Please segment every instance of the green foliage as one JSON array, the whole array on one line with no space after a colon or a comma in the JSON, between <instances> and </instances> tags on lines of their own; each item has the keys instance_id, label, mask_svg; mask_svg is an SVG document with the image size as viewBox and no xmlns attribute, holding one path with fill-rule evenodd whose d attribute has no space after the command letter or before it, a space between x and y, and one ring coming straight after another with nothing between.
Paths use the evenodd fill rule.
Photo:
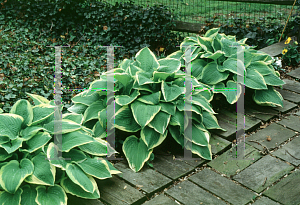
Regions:
<instances>
[{"instance_id":1,"label":"green foliage","mask_svg":"<svg viewBox=\"0 0 300 205\"><path fill-rule=\"evenodd\" d=\"M287 47L286 46L282 52L282 60L284 65L289 66L294 66L299 64L300 62L300 48L297 41L294 41L293 44L289 44ZM288 38L285 43L286 44L288 44L291 39L292 38Z\"/></svg>"},{"instance_id":2,"label":"green foliage","mask_svg":"<svg viewBox=\"0 0 300 205\"><path fill-rule=\"evenodd\" d=\"M116 153L104 140L95 137L93 131L83 126L82 123L83 116L80 114L64 114L62 117L62 139L61 146L62 156L58 156L58 147L54 142L54 134L59 134L54 129L54 100L49 101L41 96L32 94L28 94L36 106L32 106L27 100L22 99L17 101L12 107L9 113L0 113L0 199L1 203L13 205L26 204L51 204L56 205L67 204L67 193L80 197L92 199L99 198L100 194L94 178L103 179L108 178L120 172L114 168L110 162L103 158L108 153Z\"/></svg>"},{"instance_id":3,"label":"green foliage","mask_svg":"<svg viewBox=\"0 0 300 205\"><path fill-rule=\"evenodd\" d=\"M246 18L236 18L233 17L226 19L226 23L221 25L222 24L217 25L217 21L221 19L217 18L211 18L206 21L206 25L204 30L205 32L212 28L216 27L220 27L220 33L223 33L227 35L232 35L236 36L236 39L242 39L247 38L247 44L253 46L257 49L260 49L268 46L278 42L280 38L281 32L283 30L284 26L280 24L280 23L276 17L266 17L272 21L266 24L266 19L260 18L257 22L253 23L247 22ZM283 34L286 35L286 32Z\"/></svg>"},{"instance_id":4,"label":"green foliage","mask_svg":"<svg viewBox=\"0 0 300 205\"><path fill-rule=\"evenodd\" d=\"M192 63L192 74L199 82L204 83L212 87L215 93L222 93L230 104L236 103L241 93L241 85L244 85L249 88L255 90L253 97L254 100L257 104L271 106L283 106L282 97L279 92L273 89L273 86L279 86L285 83L278 77L280 76L279 72L274 70L272 64L274 60L268 55L262 52L254 50L245 43L247 39L246 38L236 42L236 38L237 37L218 33L220 28L215 28L207 31L204 37L199 36L195 37L186 37L180 46L180 50L175 52L166 58L175 58L181 61L182 66L186 61ZM237 46L240 46L244 49L240 51L240 55L244 55L244 64L238 57ZM191 48L191 60L187 61L185 56L187 48ZM239 80L236 75L243 75L245 76L243 80Z\"/></svg>"},{"instance_id":5,"label":"green foliage","mask_svg":"<svg viewBox=\"0 0 300 205\"><path fill-rule=\"evenodd\" d=\"M296 10L296 13L293 15L291 17L286 27L286 29L289 34L289 36L296 36L298 41L300 41L300 31L299 33L300 27L300 0L297 0L295 6L296 6L294 10Z\"/></svg>"},{"instance_id":6,"label":"green foliage","mask_svg":"<svg viewBox=\"0 0 300 205\"><path fill-rule=\"evenodd\" d=\"M139 137L132 135L127 137L124 142L122 148L131 169L136 172L140 170L143 166L150 158L154 148L160 145L165 139L169 132L173 139L183 147L186 138L190 143L189 150L203 158L210 160L212 159L211 148L209 141L210 134L207 129L223 129L219 127L215 114L209 102L212 100L213 94L208 85L198 82L196 78L192 76L192 100L186 100L186 103L192 103L192 114L193 123L189 124L192 128L192 134L183 135L189 120L188 116L184 114L185 73L180 70L181 65L181 61L171 58L166 58L157 60L154 54L147 47L140 50L136 55L134 60L125 59L113 72L109 71L102 74L99 79L91 83L89 90L81 93L72 98L74 105L68 109L71 112L84 115L84 119L83 124L88 126L92 129L97 137L106 137L106 131L109 133L106 122L112 124L117 129L131 134L138 132ZM115 107L111 106L107 107L107 82L111 76L115 85L113 90L116 102ZM115 109L115 115L110 120L106 115L106 110ZM116 140L120 140L121 136L116 135Z\"/></svg>"},{"instance_id":7,"label":"green foliage","mask_svg":"<svg viewBox=\"0 0 300 205\"><path fill-rule=\"evenodd\" d=\"M62 84L64 89L62 94L64 108L63 114L70 105L70 98L78 93L78 89L87 88L89 83L98 78L101 73L106 70L107 58L106 48L97 47L111 45L124 47L114 48L115 60L115 67L125 58L130 58L141 48L149 46L153 49L164 47L167 53L173 52L179 42L175 33L169 31L173 17L166 7L162 6L144 8L133 5L133 1L113 6L105 2L76 0L76 1L45 0L41 1L35 0L4 1L0 16L0 66L0 107L7 113L15 101L26 97L25 92L34 93L53 100L54 93L54 77L55 49L46 46L67 45L72 46L62 48Z\"/></svg>"}]
</instances>

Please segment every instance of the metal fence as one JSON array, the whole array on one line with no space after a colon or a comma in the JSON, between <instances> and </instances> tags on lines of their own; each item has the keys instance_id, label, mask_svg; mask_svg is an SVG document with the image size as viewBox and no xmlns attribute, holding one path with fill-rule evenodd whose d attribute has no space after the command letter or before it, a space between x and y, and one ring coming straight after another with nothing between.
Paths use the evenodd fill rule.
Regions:
<instances>
[{"instance_id":1,"label":"metal fence","mask_svg":"<svg viewBox=\"0 0 300 205\"><path fill-rule=\"evenodd\" d=\"M157 5L162 4L174 10L174 15L177 15L180 19L182 21L193 23L204 23L208 20L215 19L217 23L223 24L228 19L233 17L238 18L242 18L246 20L246 22L256 22L263 18L269 23L275 20L279 20L281 24L284 24L288 17L290 13L292 6L294 0L289 0L285 1L281 0L274 1L270 0L242 0L232 1L224 0L220 1L210 0L135 0L134 3L138 5L149 6ZM115 5L116 2L125 2L128 0L102 0ZM296 12L294 7L293 14Z\"/></svg>"}]
</instances>

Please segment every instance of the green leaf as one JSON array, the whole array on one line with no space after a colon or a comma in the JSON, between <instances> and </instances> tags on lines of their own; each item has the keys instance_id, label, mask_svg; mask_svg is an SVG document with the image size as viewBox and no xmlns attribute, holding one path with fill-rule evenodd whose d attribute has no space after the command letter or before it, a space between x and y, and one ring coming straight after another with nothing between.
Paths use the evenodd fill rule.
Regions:
<instances>
[{"instance_id":1,"label":"green leaf","mask_svg":"<svg viewBox=\"0 0 300 205\"><path fill-rule=\"evenodd\" d=\"M48 157L42 152L41 152L33 158L31 160L34 166L34 170L32 174L23 180L28 183L35 184L46 185L50 186L54 186L56 169L55 168L48 160L46 160L44 159Z\"/></svg>"},{"instance_id":2,"label":"green leaf","mask_svg":"<svg viewBox=\"0 0 300 205\"><path fill-rule=\"evenodd\" d=\"M93 199L97 199L100 197L100 193L98 188L97 187L93 193L91 193L87 192L78 185L73 182L72 180L67 177L64 177L61 182L61 186L64 188L65 192L82 198ZM93 184L94 186L98 186L93 178L94 177L88 176L90 180Z\"/></svg>"},{"instance_id":3,"label":"green leaf","mask_svg":"<svg viewBox=\"0 0 300 205\"><path fill-rule=\"evenodd\" d=\"M94 138L85 132L81 131L82 130L79 130L65 134L62 135L62 150L63 152L67 152L71 149L75 147L81 146L82 145L87 144L91 142L94 142L95 140Z\"/></svg>"},{"instance_id":4,"label":"green leaf","mask_svg":"<svg viewBox=\"0 0 300 205\"><path fill-rule=\"evenodd\" d=\"M96 101L100 99L100 95L96 92L92 90L88 90L83 92L82 92L73 97L72 100L73 103L80 103L89 106L95 102ZM95 81L92 83L91 84L89 89L96 89L96 88L100 90L104 88L98 88L94 86L96 86L96 82L98 82L99 81ZM78 114L80 114L79 112Z\"/></svg>"},{"instance_id":5,"label":"green leaf","mask_svg":"<svg viewBox=\"0 0 300 205\"><path fill-rule=\"evenodd\" d=\"M228 59L224 61L223 66L219 66L218 69L220 72L229 71L232 73L240 75L246 75L246 71L243 62L241 60L233 58L228 58Z\"/></svg>"},{"instance_id":6,"label":"green leaf","mask_svg":"<svg viewBox=\"0 0 300 205\"><path fill-rule=\"evenodd\" d=\"M21 135L23 140L26 141L30 139L40 131L43 130L47 131L46 130L46 129L40 126L31 126L29 127L24 128L26 129L21 130L20 135Z\"/></svg>"},{"instance_id":7,"label":"green leaf","mask_svg":"<svg viewBox=\"0 0 300 205\"><path fill-rule=\"evenodd\" d=\"M149 48L145 47L138 52L135 57L136 59L140 64L141 65L140 68L144 71L148 72L152 72L152 69L156 70L159 66L159 64L154 54L153 53Z\"/></svg>"},{"instance_id":8,"label":"green leaf","mask_svg":"<svg viewBox=\"0 0 300 205\"><path fill-rule=\"evenodd\" d=\"M225 87L224 83L219 83L215 85L214 86L214 92L217 93L222 93L226 98L229 103L232 104L236 103L241 94L241 89L242 91L241 85L231 80L227 81L227 86Z\"/></svg>"},{"instance_id":9,"label":"green leaf","mask_svg":"<svg viewBox=\"0 0 300 205\"><path fill-rule=\"evenodd\" d=\"M21 188L19 189L14 193L11 193L3 191L0 191L0 200L1 204L6 205L6 204L9 205L19 205L21 201L21 196L22 192L23 192Z\"/></svg>"},{"instance_id":10,"label":"green leaf","mask_svg":"<svg viewBox=\"0 0 300 205\"><path fill-rule=\"evenodd\" d=\"M44 128L51 134L64 134L76 131L77 130L81 129L81 125L78 124L73 121L66 119L62 119L61 121L59 120L55 120L48 123L44 125ZM56 125L58 128L56 129L60 128L60 122L61 124L61 133L58 129L57 131L54 129Z\"/></svg>"},{"instance_id":11,"label":"green leaf","mask_svg":"<svg viewBox=\"0 0 300 205\"><path fill-rule=\"evenodd\" d=\"M89 154L96 156L105 156L109 154L108 146L110 146L107 142L99 138L93 138L96 140L87 144L81 145L80 144L79 149ZM116 151L115 153L117 153Z\"/></svg>"},{"instance_id":12,"label":"green leaf","mask_svg":"<svg viewBox=\"0 0 300 205\"><path fill-rule=\"evenodd\" d=\"M5 149L1 148L0 149L0 162L4 161L10 157L12 156L12 154L8 154Z\"/></svg>"},{"instance_id":13,"label":"green leaf","mask_svg":"<svg viewBox=\"0 0 300 205\"><path fill-rule=\"evenodd\" d=\"M218 33L220 29L221 28L212 28L214 29L210 29L205 33L204 37L208 37L214 39Z\"/></svg>"},{"instance_id":14,"label":"green leaf","mask_svg":"<svg viewBox=\"0 0 300 205\"><path fill-rule=\"evenodd\" d=\"M68 111L75 113L80 114L84 113L85 111L88 107L87 105L79 103L75 103L74 105L68 108Z\"/></svg>"},{"instance_id":15,"label":"green leaf","mask_svg":"<svg viewBox=\"0 0 300 205\"><path fill-rule=\"evenodd\" d=\"M132 135L128 137L127 137L123 144L123 145L122 149L126 157L130 167L133 171L137 172L142 168L146 161L148 161L153 150L148 150L147 146L144 142L143 140L139 139L133 135Z\"/></svg>"},{"instance_id":16,"label":"green leaf","mask_svg":"<svg viewBox=\"0 0 300 205\"><path fill-rule=\"evenodd\" d=\"M49 118L53 115L54 115L54 112L55 106L50 105L46 104L41 104L37 105L32 108L33 110L33 121L30 125L30 126L37 125L43 122Z\"/></svg>"},{"instance_id":17,"label":"green leaf","mask_svg":"<svg viewBox=\"0 0 300 205\"><path fill-rule=\"evenodd\" d=\"M14 152L20 147L22 146L22 142L23 142L22 138L18 137L17 138L13 140L9 140L11 141L3 144L0 144L0 147L4 148L6 151L6 152L10 154Z\"/></svg>"},{"instance_id":18,"label":"green leaf","mask_svg":"<svg viewBox=\"0 0 300 205\"><path fill-rule=\"evenodd\" d=\"M156 92L152 94L147 95L143 95L137 99L137 100L146 104L155 105L157 105L159 102L161 96L161 92L159 91L160 92Z\"/></svg>"},{"instance_id":19,"label":"green leaf","mask_svg":"<svg viewBox=\"0 0 300 205\"><path fill-rule=\"evenodd\" d=\"M130 75L126 73L114 73L114 78L116 79L125 86L127 86L130 82L132 79Z\"/></svg>"},{"instance_id":20,"label":"green leaf","mask_svg":"<svg viewBox=\"0 0 300 205\"><path fill-rule=\"evenodd\" d=\"M212 45L212 41L213 39L209 37L205 37L197 36L198 43L203 49L204 50L207 52L211 52L212 54L213 50Z\"/></svg>"},{"instance_id":21,"label":"green leaf","mask_svg":"<svg viewBox=\"0 0 300 205\"><path fill-rule=\"evenodd\" d=\"M141 130L141 138L147 146L148 148L148 150L150 150L158 146L163 142L167 135L167 131L168 133L167 129L166 132L162 134L159 133L153 129L147 126Z\"/></svg>"},{"instance_id":22,"label":"green leaf","mask_svg":"<svg viewBox=\"0 0 300 205\"><path fill-rule=\"evenodd\" d=\"M161 107L161 111L165 112L171 115L174 115L176 110L176 105L170 102L159 102L159 104Z\"/></svg>"},{"instance_id":23,"label":"green leaf","mask_svg":"<svg viewBox=\"0 0 300 205\"><path fill-rule=\"evenodd\" d=\"M203 119L203 123L206 129L219 129L223 131L227 131L226 130L220 127L218 123L217 119L213 114L206 111L203 111L202 113Z\"/></svg>"},{"instance_id":24,"label":"green leaf","mask_svg":"<svg viewBox=\"0 0 300 205\"><path fill-rule=\"evenodd\" d=\"M93 119L97 119L98 118L98 114L99 110L101 110L105 109L105 106L104 106L102 101L97 101L93 103L85 110L84 115L84 119L83 121L84 123L88 121Z\"/></svg>"},{"instance_id":25,"label":"green leaf","mask_svg":"<svg viewBox=\"0 0 300 205\"><path fill-rule=\"evenodd\" d=\"M217 84L217 83L222 81L228 78L229 74L230 73L224 72L220 72L218 68L219 68L219 65L215 62L217 61L215 61L208 63L203 69L201 78L201 82L202 82L206 84Z\"/></svg>"},{"instance_id":26,"label":"green leaf","mask_svg":"<svg viewBox=\"0 0 300 205\"><path fill-rule=\"evenodd\" d=\"M208 144L208 146L201 146L194 143L187 143L186 146L187 149L192 151L192 153L196 154L202 158L208 160L212 160L211 145Z\"/></svg>"},{"instance_id":27,"label":"green leaf","mask_svg":"<svg viewBox=\"0 0 300 205\"><path fill-rule=\"evenodd\" d=\"M267 85L278 86L283 85L286 83L280 79L279 76L275 75L277 74L272 73L268 75L263 75L264 81L265 81Z\"/></svg>"},{"instance_id":28,"label":"green leaf","mask_svg":"<svg viewBox=\"0 0 300 205\"><path fill-rule=\"evenodd\" d=\"M176 59L172 58L164 58L166 59L162 59L158 60L158 61L160 65L157 71L159 72L172 73L176 72L180 69L181 65L180 61Z\"/></svg>"},{"instance_id":29,"label":"green leaf","mask_svg":"<svg viewBox=\"0 0 300 205\"><path fill-rule=\"evenodd\" d=\"M131 110L128 105L125 105L115 113L115 122L114 124L117 129L128 132L136 132L141 129L141 126L137 123L133 117L132 111Z\"/></svg>"},{"instance_id":30,"label":"green leaf","mask_svg":"<svg viewBox=\"0 0 300 205\"><path fill-rule=\"evenodd\" d=\"M246 86L250 88L259 90L263 89L267 89L267 87L263 77L257 70L253 69L254 70L247 70L247 72L245 80L245 86Z\"/></svg>"},{"instance_id":31,"label":"green leaf","mask_svg":"<svg viewBox=\"0 0 300 205\"><path fill-rule=\"evenodd\" d=\"M214 53L208 52L204 54L201 55L201 58L206 58L214 60L216 60L220 57L225 54L223 51L217 50L219 51L217 51Z\"/></svg>"},{"instance_id":32,"label":"green leaf","mask_svg":"<svg viewBox=\"0 0 300 205\"><path fill-rule=\"evenodd\" d=\"M33 101L35 105L45 104L49 104L50 102L50 101L43 97L35 94L31 94L26 92L27 96L28 94L29 96Z\"/></svg>"},{"instance_id":33,"label":"green leaf","mask_svg":"<svg viewBox=\"0 0 300 205\"><path fill-rule=\"evenodd\" d=\"M162 85L161 88L165 101L168 102L175 100L176 98L182 94L184 94L185 90L185 88L184 87L180 87L176 85L174 85L168 86L166 82L162 81Z\"/></svg>"},{"instance_id":34,"label":"green leaf","mask_svg":"<svg viewBox=\"0 0 300 205\"><path fill-rule=\"evenodd\" d=\"M164 134L169 123L171 115L161 111L162 112L157 113L157 114L154 118L150 123L150 124L154 129L155 131L161 133L159 134Z\"/></svg>"},{"instance_id":35,"label":"green leaf","mask_svg":"<svg viewBox=\"0 0 300 205\"><path fill-rule=\"evenodd\" d=\"M62 116L63 119L67 119L72 121L76 123L81 125L83 121L83 116L82 114L72 113L66 113L62 115Z\"/></svg>"},{"instance_id":36,"label":"green leaf","mask_svg":"<svg viewBox=\"0 0 300 205\"><path fill-rule=\"evenodd\" d=\"M23 191L21 197L21 204L27 204L34 205L38 205L35 200L37 196L37 192L36 189L29 187L31 186L27 184L21 187L21 188Z\"/></svg>"},{"instance_id":37,"label":"green leaf","mask_svg":"<svg viewBox=\"0 0 300 205\"><path fill-rule=\"evenodd\" d=\"M89 158L80 163L76 163L86 174L90 175L99 179L104 179L112 177L110 173L110 171L109 167L107 163L104 159L95 157L96 158Z\"/></svg>"},{"instance_id":38,"label":"green leaf","mask_svg":"<svg viewBox=\"0 0 300 205\"><path fill-rule=\"evenodd\" d=\"M201 59L198 59L194 60L191 64L191 72L192 76L193 76L197 79L201 79L202 75L203 68L208 64L205 60Z\"/></svg>"},{"instance_id":39,"label":"green leaf","mask_svg":"<svg viewBox=\"0 0 300 205\"><path fill-rule=\"evenodd\" d=\"M118 95L115 97L116 103L122 106L127 105L133 102L140 94L141 93L137 90L134 90L130 96L126 95Z\"/></svg>"},{"instance_id":40,"label":"green leaf","mask_svg":"<svg viewBox=\"0 0 300 205\"><path fill-rule=\"evenodd\" d=\"M254 61L256 62L252 62L247 69L248 70L254 69L258 71L261 75L268 75L273 73L275 71L271 69L270 69L267 64L266 62L260 61Z\"/></svg>"},{"instance_id":41,"label":"green leaf","mask_svg":"<svg viewBox=\"0 0 300 205\"><path fill-rule=\"evenodd\" d=\"M27 100L21 99L22 100L18 100L12 107L10 111L11 114L16 114L22 117L23 117L24 121L23 120L22 127L23 127L27 126L32 123L33 117L33 112L31 104Z\"/></svg>"},{"instance_id":42,"label":"green leaf","mask_svg":"<svg viewBox=\"0 0 300 205\"><path fill-rule=\"evenodd\" d=\"M26 177L32 174L34 170L34 166L32 162L28 159L25 158L20 161L20 163L16 160L12 160L5 165L1 167L0 172L0 184L3 189L8 192L12 194L16 192L23 181Z\"/></svg>"},{"instance_id":43,"label":"green leaf","mask_svg":"<svg viewBox=\"0 0 300 205\"><path fill-rule=\"evenodd\" d=\"M37 196L35 201L39 204L52 204L67 205L67 196L65 192L62 187L56 184L53 186L47 187L47 190L45 186L40 186L36 187L37 192Z\"/></svg>"},{"instance_id":44,"label":"green leaf","mask_svg":"<svg viewBox=\"0 0 300 205\"><path fill-rule=\"evenodd\" d=\"M40 132L36 134L31 138L24 143L23 146L24 148L24 144L26 145L24 149L20 148L20 151L24 151L30 153L34 152L43 146L52 139L52 138L48 132Z\"/></svg>"},{"instance_id":45,"label":"green leaf","mask_svg":"<svg viewBox=\"0 0 300 205\"><path fill-rule=\"evenodd\" d=\"M98 186L95 186L90 179L83 171L78 165L74 164L67 164L66 168L66 172L68 176L74 183L78 185L87 192L93 193L97 187Z\"/></svg>"},{"instance_id":46,"label":"green leaf","mask_svg":"<svg viewBox=\"0 0 300 205\"><path fill-rule=\"evenodd\" d=\"M205 97L202 96L198 94L199 95L193 95L192 98L192 103L197 105L204 109L205 110L211 113L216 114L211 107L211 106Z\"/></svg>"},{"instance_id":47,"label":"green leaf","mask_svg":"<svg viewBox=\"0 0 300 205\"><path fill-rule=\"evenodd\" d=\"M169 125L168 128L169 132L170 130L171 135L175 140L176 142L182 146L183 149L184 146L184 139L183 135L182 135L180 130L180 126L173 126Z\"/></svg>"},{"instance_id":48,"label":"green leaf","mask_svg":"<svg viewBox=\"0 0 300 205\"><path fill-rule=\"evenodd\" d=\"M22 123L24 119L20 116L15 114L3 113L4 114L0 114L0 136L6 136L13 140L14 139L16 139L18 135L21 128Z\"/></svg>"},{"instance_id":49,"label":"green leaf","mask_svg":"<svg viewBox=\"0 0 300 205\"><path fill-rule=\"evenodd\" d=\"M279 106L283 107L283 103L282 101L283 99L280 93L273 88L273 87L268 85L267 90L255 90L255 92L253 96L253 100L258 104L264 106L273 106L271 107Z\"/></svg>"},{"instance_id":50,"label":"green leaf","mask_svg":"<svg viewBox=\"0 0 300 205\"><path fill-rule=\"evenodd\" d=\"M136 101L131 104L131 109L133 116L135 120L142 128L146 126L150 121L152 121L156 114L160 111L161 107L160 105L153 105L145 104L139 101ZM142 111L144 112L141 112Z\"/></svg>"},{"instance_id":51,"label":"green leaf","mask_svg":"<svg viewBox=\"0 0 300 205\"><path fill-rule=\"evenodd\" d=\"M154 83L154 81L149 78L153 77L148 75L150 74L143 72L145 71L138 71L136 74L136 78L139 85L142 85Z\"/></svg>"}]
</instances>

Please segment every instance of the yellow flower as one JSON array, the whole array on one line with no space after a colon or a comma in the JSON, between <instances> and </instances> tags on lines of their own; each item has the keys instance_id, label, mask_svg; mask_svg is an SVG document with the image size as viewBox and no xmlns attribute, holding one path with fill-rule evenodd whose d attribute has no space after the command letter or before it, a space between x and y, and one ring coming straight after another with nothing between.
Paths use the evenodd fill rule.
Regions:
<instances>
[{"instance_id":1,"label":"yellow flower","mask_svg":"<svg viewBox=\"0 0 300 205\"><path fill-rule=\"evenodd\" d=\"M283 56L288 50L286 49L285 49L282 51Z\"/></svg>"},{"instance_id":2,"label":"yellow flower","mask_svg":"<svg viewBox=\"0 0 300 205\"><path fill-rule=\"evenodd\" d=\"M291 38L289 36L288 38L285 42L285 44L289 44L291 40Z\"/></svg>"},{"instance_id":3,"label":"yellow flower","mask_svg":"<svg viewBox=\"0 0 300 205\"><path fill-rule=\"evenodd\" d=\"M298 45L298 42L297 41L293 42L297 45Z\"/></svg>"}]
</instances>

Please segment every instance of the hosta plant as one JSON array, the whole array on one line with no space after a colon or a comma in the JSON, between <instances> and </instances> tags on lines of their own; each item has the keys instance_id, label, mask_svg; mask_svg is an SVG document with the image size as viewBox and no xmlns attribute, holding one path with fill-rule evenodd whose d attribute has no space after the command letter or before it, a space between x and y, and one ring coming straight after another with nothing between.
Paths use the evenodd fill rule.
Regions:
<instances>
[{"instance_id":1,"label":"hosta plant","mask_svg":"<svg viewBox=\"0 0 300 205\"><path fill-rule=\"evenodd\" d=\"M94 178L103 179L111 177L112 174L121 173L111 165L112 164L102 157L106 156L108 152L114 153L115 151L103 140L94 136L92 130L82 126L83 115L79 114L70 113L62 115L62 139L61 146L62 156L57 159L58 147L54 140L54 124L54 100L50 101L40 96L33 94L28 94L32 99L35 105L31 105L28 100L22 99L17 101L12 107L9 113L0 112L0 200L1 204L17 205L22 204L32 205L37 204L42 205L47 204L60 205L67 204L67 193L83 198L94 199L99 198L100 194Z\"/></svg>"},{"instance_id":2,"label":"hosta plant","mask_svg":"<svg viewBox=\"0 0 300 205\"><path fill-rule=\"evenodd\" d=\"M107 121L113 124L116 130L120 130L132 134L125 139L122 149L129 164L130 168L136 172L141 169L152 153L154 148L158 146L165 140L169 133L175 140L179 144L184 147L185 138L190 142L186 148L196 154L205 159L212 160L211 146L209 145L210 134L207 129L221 129L218 124L215 114L210 104L213 94L205 84L201 83L194 77L192 77L192 91L189 95L185 95L185 73L180 70L181 62L178 60L170 58L157 60L154 54L147 47L142 49L136 54L135 59L130 60L126 59L115 69L101 74L100 79L91 83L89 89L77 95L72 98L74 105L67 110L75 113L84 115L83 124L93 130L96 137L103 138L111 131L107 129ZM114 83L114 90L110 90L115 95L115 107L112 103L107 106L107 83ZM185 100L192 103L192 122L184 113ZM113 117L108 120L106 114L108 109L115 109L115 113ZM192 128L192 135L184 136L184 132L189 124ZM109 82L110 77L114 81ZM132 135L137 132L137 136ZM116 134L116 138L121 137ZM189 121L193 123L188 124Z\"/></svg>"},{"instance_id":3,"label":"hosta plant","mask_svg":"<svg viewBox=\"0 0 300 205\"><path fill-rule=\"evenodd\" d=\"M230 104L236 103L241 93L241 86L244 85L249 88L254 90L253 99L258 105L275 106L283 106L282 100L283 99L279 92L274 89L273 86L280 86L285 83L279 78L280 75L278 71L275 71L272 65L273 60L272 57L264 53L253 49L245 43L247 38L237 41L236 40L235 36L226 35L218 32L220 28L215 28L207 31L204 36L190 37L186 37L179 47L181 49L171 54L166 58L174 58L180 60L183 66L186 62L191 62L191 70L192 74L199 82L204 83L211 87L214 93L222 93ZM191 59L187 60L185 56L188 48L191 52ZM237 50L237 46L241 46L243 48L238 55ZM244 64L237 56L244 56ZM237 75L243 76L244 72L244 78L238 78ZM231 91L236 88L235 92ZM242 79L237 83L238 79Z\"/></svg>"}]
</instances>

